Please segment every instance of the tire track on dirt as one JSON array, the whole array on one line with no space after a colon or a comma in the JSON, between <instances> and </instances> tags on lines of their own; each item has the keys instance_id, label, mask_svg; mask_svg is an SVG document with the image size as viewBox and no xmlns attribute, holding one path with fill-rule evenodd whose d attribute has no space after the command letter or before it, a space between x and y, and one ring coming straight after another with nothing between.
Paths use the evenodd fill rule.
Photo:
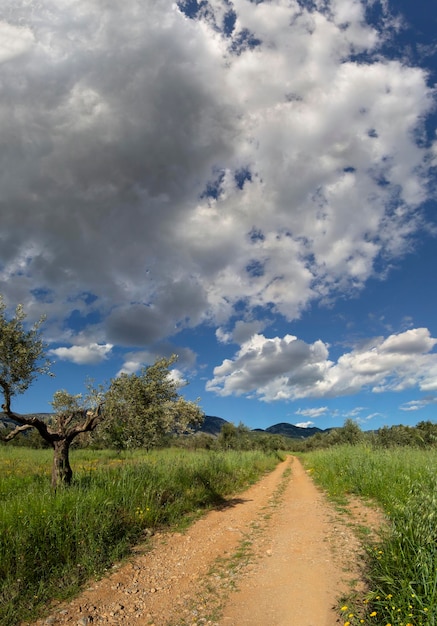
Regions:
<instances>
[{"instance_id":1,"label":"tire track on dirt","mask_svg":"<svg viewBox=\"0 0 437 626\"><path fill-rule=\"evenodd\" d=\"M350 528L315 486L298 460L294 459L291 479L283 495L281 505L275 512L267 536L268 548L258 561L257 567L241 581L238 592L231 596L219 625L228 626L294 626L333 626L338 623L338 611L336 607L340 594L350 590L349 583L354 577L359 576L358 557L360 550L359 543ZM347 564L349 571L344 571Z\"/></svg>"},{"instance_id":2,"label":"tire track on dirt","mask_svg":"<svg viewBox=\"0 0 437 626\"><path fill-rule=\"evenodd\" d=\"M72 602L53 607L50 616L35 622L34 626L86 626L90 624L113 624L117 626L191 626L203 624L219 626L333 626L337 623L338 614L334 607L341 593L348 591L351 578L359 578L360 545L349 525L314 485L297 458L289 458L273 471L243 493L228 500L226 505L203 516L184 533L158 533L145 546L138 546L129 562L115 567L109 575L91 586ZM291 477L287 475L291 466Z\"/></svg>"}]
</instances>

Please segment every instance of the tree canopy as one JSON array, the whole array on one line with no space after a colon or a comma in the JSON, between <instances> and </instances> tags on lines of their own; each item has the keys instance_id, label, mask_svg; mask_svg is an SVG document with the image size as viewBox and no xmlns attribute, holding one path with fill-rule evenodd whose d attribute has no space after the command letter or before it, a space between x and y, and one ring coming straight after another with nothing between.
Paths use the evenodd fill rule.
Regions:
<instances>
[{"instance_id":1,"label":"tree canopy","mask_svg":"<svg viewBox=\"0 0 437 626\"><path fill-rule=\"evenodd\" d=\"M49 373L50 363L45 354L46 347L41 336L40 328L45 318L41 317L28 331L24 326L26 315L21 304L16 307L15 314L10 320L6 319L6 305L0 294L0 385L4 400L2 408L8 415L11 410L11 401L14 396L24 393L38 375Z\"/></svg>"},{"instance_id":2,"label":"tree canopy","mask_svg":"<svg viewBox=\"0 0 437 626\"><path fill-rule=\"evenodd\" d=\"M105 420L101 430L101 435L108 445L121 449L128 448L150 448L161 444L167 435L181 433L201 424L204 416L197 403L185 400L179 393L180 384L171 376L169 369L178 357L158 359L153 365L143 368L139 374L123 374L112 380L105 397Z\"/></svg>"}]
</instances>

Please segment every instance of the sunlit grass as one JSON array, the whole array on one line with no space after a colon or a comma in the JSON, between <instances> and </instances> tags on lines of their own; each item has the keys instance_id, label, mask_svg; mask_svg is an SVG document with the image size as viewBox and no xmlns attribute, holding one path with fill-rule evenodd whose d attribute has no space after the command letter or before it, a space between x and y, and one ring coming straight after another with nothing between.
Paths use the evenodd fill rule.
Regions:
<instances>
[{"instance_id":1,"label":"sunlit grass","mask_svg":"<svg viewBox=\"0 0 437 626\"><path fill-rule=\"evenodd\" d=\"M129 553L131 546L143 538L146 529L179 525L195 513L219 503L225 496L240 490L277 464L278 458L258 452L191 452L179 450L163 450L146 454L138 452L121 456L109 451L73 451L71 460L74 472L74 483L70 488L58 490L56 494L50 489L51 451L0 447L0 624L13 625L33 614L50 600L69 596L91 577L100 575L113 563Z\"/></svg>"},{"instance_id":2,"label":"sunlit grass","mask_svg":"<svg viewBox=\"0 0 437 626\"><path fill-rule=\"evenodd\" d=\"M389 527L381 534L377 544L368 546L368 575L369 591L366 596L347 603L342 607L344 623L350 625L367 624L399 626L435 626L437 618L437 451L402 448L375 451L369 447L361 446L351 447L344 446L307 454L303 460L317 482L325 488L331 496L338 499L347 494L354 494L371 499L382 507L389 520Z\"/></svg>"}]
</instances>

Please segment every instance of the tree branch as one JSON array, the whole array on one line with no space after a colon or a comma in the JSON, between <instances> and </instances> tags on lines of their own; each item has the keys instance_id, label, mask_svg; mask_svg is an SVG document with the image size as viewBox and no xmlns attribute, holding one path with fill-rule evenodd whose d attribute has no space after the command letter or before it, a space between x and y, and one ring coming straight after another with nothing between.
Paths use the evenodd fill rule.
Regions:
<instances>
[{"instance_id":1,"label":"tree branch","mask_svg":"<svg viewBox=\"0 0 437 626\"><path fill-rule=\"evenodd\" d=\"M24 424L26 425L16 426L16 427L13 431L9 432L6 436L0 436L0 440L7 442L15 438L19 433L30 429L34 427L28 424Z\"/></svg>"},{"instance_id":2,"label":"tree branch","mask_svg":"<svg viewBox=\"0 0 437 626\"><path fill-rule=\"evenodd\" d=\"M85 421L81 424L72 429L68 435L68 439L71 441L80 434L94 430L100 422L104 419L103 408L103 402L94 410L86 410L82 411L82 415L85 417Z\"/></svg>"},{"instance_id":3,"label":"tree branch","mask_svg":"<svg viewBox=\"0 0 437 626\"><path fill-rule=\"evenodd\" d=\"M9 419L21 426L27 426L28 428L32 427L36 428L43 439L52 444L53 440L53 433L49 429L47 424L42 420L34 416L24 416L17 414L10 410L10 406L3 404L2 407L3 410ZM27 430L24 427L23 430Z\"/></svg>"}]
</instances>

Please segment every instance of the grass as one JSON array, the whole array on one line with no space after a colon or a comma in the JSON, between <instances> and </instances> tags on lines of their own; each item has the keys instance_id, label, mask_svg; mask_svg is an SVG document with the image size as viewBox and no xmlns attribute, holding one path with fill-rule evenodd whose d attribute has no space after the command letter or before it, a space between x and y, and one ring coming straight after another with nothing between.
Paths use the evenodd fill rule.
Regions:
<instances>
[{"instance_id":1,"label":"grass","mask_svg":"<svg viewBox=\"0 0 437 626\"><path fill-rule=\"evenodd\" d=\"M371 624L387 626L434 626L437 622L437 451L406 448L376 451L366 446L344 446L306 454L303 461L317 482L336 500L341 501L348 493L371 499L383 508L389 520L389 528L381 534L377 543L368 546L368 580L369 590L365 597L350 598L342 608L344 623L353 626L360 624Z\"/></svg>"},{"instance_id":2,"label":"grass","mask_svg":"<svg viewBox=\"0 0 437 626\"><path fill-rule=\"evenodd\" d=\"M101 576L114 562L128 555L133 545L144 538L146 529L180 526L206 508L220 504L225 496L243 489L277 464L278 458L258 452L220 452L165 450L148 453L133 453L121 456L109 451L73 451L71 460L75 475L74 484L53 494L50 484L51 451L6 447L0 448L0 623L5 626L12 626L23 620L30 619L45 609L51 600L69 597L80 589L89 578Z\"/></svg>"}]
</instances>

